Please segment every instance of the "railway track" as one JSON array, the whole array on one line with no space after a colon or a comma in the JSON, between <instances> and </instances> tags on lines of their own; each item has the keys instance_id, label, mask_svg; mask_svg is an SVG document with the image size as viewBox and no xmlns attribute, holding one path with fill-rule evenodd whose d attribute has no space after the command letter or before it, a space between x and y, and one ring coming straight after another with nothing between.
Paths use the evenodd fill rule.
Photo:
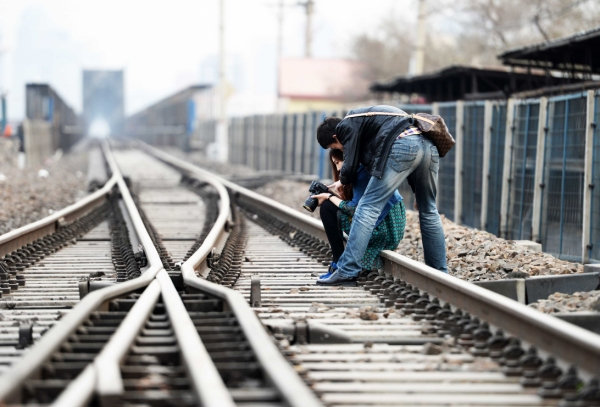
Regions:
<instances>
[{"instance_id":1,"label":"railway track","mask_svg":"<svg viewBox=\"0 0 600 407\"><path fill-rule=\"evenodd\" d=\"M0 301L0 374L8 370L13 363L21 357L27 347L36 341L74 306L79 303L81 279L88 280L91 273L97 275L96 280L116 281L116 273L113 260L109 219L110 206L109 195L116 180L110 179L105 187L81 201L43 220L8 233L0 237L0 265L2 282L2 297Z\"/></svg>"},{"instance_id":2,"label":"railway track","mask_svg":"<svg viewBox=\"0 0 600 407\"><path fill-rule=\"evenodd\" d=\"M124 264L116 264L113 282L105 274L103 283L76 282L84 297L32 346L18 354L21 358L0 381L0 399L7 405L89 405L318 406L381 406L404 405L435 406L600 406L600 394L592 378L600 373L600 337L525 307L486 290L441 274L395 253L386 252L384 270L361 277L358 288L318 287L314 283L328 256L324 232L320 223L223 179L152 148L112 151L105 145L105 155L112 172L113 206L121 209L128 237L125 245L122 230L119 247L135 257L140 273L124 273ZM83 235L73 248L94 238L107 244L106 224L100 223L99 229ZM43 295L43 288L31 287L31 296Z\"/></svg>"},{"instance_id":3,"label":"railway track","mask_svg":"<svg viewBox=\"0 0 600 407\"><path fill-rule=\"evenodd\" d=\"M325 288L314 285L317 275L326 271L321 261L327 257L324 232L317 222L220 178L242 211L239 222L244 230L235 251L244 250L220 283L238 290L252 304L261 320L280 340L280 349L325 404L338 406L441 405L491 405L502 406L599 404L595 376L599 374L598 353L600 343L596 335L539 313L479 287L445 275L395 253L386 251L384 272L362 277L357 288ZM148 149L155 156L188 173L208 179L215 177L153 149ZM186 282L192 280L192 270L183 268Z\"/></svg>"}]
</instances>

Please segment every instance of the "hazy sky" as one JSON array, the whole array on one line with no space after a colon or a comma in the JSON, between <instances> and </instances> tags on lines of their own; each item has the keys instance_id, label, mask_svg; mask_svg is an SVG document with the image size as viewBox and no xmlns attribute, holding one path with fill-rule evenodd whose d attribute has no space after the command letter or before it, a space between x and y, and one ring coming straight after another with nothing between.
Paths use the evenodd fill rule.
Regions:
<instances>
[{"instance_id":1,"label":"hazy sky","mask_svg":"<svg viewBox=\"0 0 600 407\"><path fill-rule=\"evenodd\" d=\"M66 101L79 112L82 105L81 87L82 69L125 69L126 113L130 114L190 84L213 82L217 76L219 0L172 0L166 1L118 0L0 0L0 89L8 92L10 119L21 119L24 114L24 88L26 82L45 82L53 86ZM277 0L226 0L226 44L228 63L228 78L238 95L249 100L267 100L275 94L275 81L277 26ZM349 38L364 32L372 32L385 15L398 14L399 23L416 21L416 0L315 0L313 53L315 57L345 57L349 55ZM296 5L296 1L286 0L283 56L294 57L304 55L305 8Z\"/></svg>"}]
</instances>

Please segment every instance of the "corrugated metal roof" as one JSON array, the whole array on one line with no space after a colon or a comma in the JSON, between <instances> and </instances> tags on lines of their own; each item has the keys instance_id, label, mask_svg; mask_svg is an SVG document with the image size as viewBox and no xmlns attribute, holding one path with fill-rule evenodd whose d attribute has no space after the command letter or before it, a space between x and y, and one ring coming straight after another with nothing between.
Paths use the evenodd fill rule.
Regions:
<instances>
[{"instance_id":1,"label":"corrugated metal roof","mask_svg":"<svg viewBox=\"0 0 600 407\"><path fill-rule=\"evenodd\" d=\"M515 55L519 55L536 51L545 50L552 48L560 47L574 43L590 40L596 40L600 38L600 26L593 29L576 33L572 35L531 45L513 48L504 52L497 57L501 59Z\"/></svg>"},{"instance_id":2,"label":"corrugated metal roof","mask_svg":"<svg viewBox=\"0 0 600 407\"><path fill-rule=\"evenodd\" d=\"M527 66L571 72L590 73L600 73L600 55L597 51L600 46L600 26L593 29L577 33L573 35L528 46L511 49L499 55L498 58L502 60L504 64L515 66Z\"/></svg>"},{"instance_id":3,"label":"corrugated metal roof","mask_svg":"<svg viewBox=\"0 0 600 407\"><path fill-rule=\"evenodd\" d=\"M511 68L498 66L494 67L485 67L462 65L453 65L431 73L417 76L402 76L385 83L376 83L371 86L371 90L375 92L394 92L406 94L419 94L426 97L428 102L464 99L503 98L515 92L536 89L541 87L562 84L577 81L571 78L559 78L552 76L544 75L544 71L535 69L530 72L523 68Z\"/></svg>"}]
</instances>

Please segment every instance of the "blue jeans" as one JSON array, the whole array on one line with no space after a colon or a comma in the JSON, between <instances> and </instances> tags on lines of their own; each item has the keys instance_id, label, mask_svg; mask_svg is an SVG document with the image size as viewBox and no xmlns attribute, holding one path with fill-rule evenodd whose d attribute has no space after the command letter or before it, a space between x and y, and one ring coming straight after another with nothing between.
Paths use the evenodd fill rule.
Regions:
<instances>
[{"instance_id":1,"label":"blue jeans","mask_svg":"<svg viewBox=\"0 0 600 407\"><path fill-rule=\"evenodd\" d=\"M420 134L395 140L389 155L388 160L381 179L375 177L371 178L354 214L347 244L343 254L337 263L339 275L345 278L357 277L362 268L360 262L365 251L380 213L391 196L400 186L403 181L408 178L414 186L415 194L419 212L419 218L424 252L425 264L443 272L447 273L445 236L436 204L437 187L436 183L439 166L439 155L437 149L430 140Z\"/></svg>"}]
</instances>

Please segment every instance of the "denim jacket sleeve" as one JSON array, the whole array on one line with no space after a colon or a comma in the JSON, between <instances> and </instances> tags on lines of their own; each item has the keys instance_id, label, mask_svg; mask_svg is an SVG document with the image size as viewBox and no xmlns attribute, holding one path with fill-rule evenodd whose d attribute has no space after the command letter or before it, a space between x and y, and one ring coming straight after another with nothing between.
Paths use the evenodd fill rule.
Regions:
<instances>
[{"instance_id":1,"label":"denim jacket sleeve","mask_svg":"<svg viewBox=\"0 0 600 407\"><path fill-rule=\"evenodd\" d=\"M348 125L344 122L351 119L346 119L341 121L336 128L336 135L344 147L344 163L340 172L340 182L345 185L351 183L355 183L359 164L359 158L360 132L353 126Z\"/></svg>"},{"instance_id":2,"label":"denim jacket sleeve","mask_svg":"<svg viewBox=\"0 0 600 407\"><path fill-rule=\"evenodd\" d=\"M352 193L353 191L353 199L350 201L342 201L344 205L340 204L340 209L345 213L351 216L353 215L355 210L358 205L359 201L364 194L367 186L370 179L370 176L366 170L363 166L359 164L356 176L356 180L353 184Z\"/></svg>"}]
</instances>

